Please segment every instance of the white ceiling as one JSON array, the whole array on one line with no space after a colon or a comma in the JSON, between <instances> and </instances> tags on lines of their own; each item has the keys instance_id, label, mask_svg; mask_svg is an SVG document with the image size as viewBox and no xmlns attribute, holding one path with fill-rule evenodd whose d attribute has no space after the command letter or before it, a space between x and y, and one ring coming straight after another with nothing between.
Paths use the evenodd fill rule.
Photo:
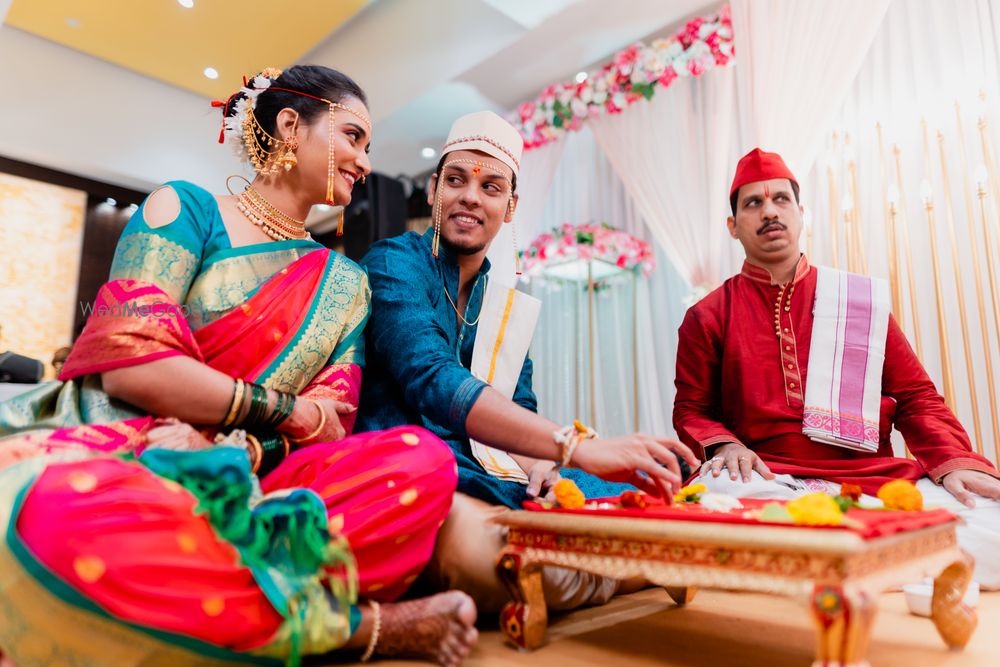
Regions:
<instances>
[{"instance_id":1,"label":"white ceiling","mask_svg":"<svg viewBox=\"0 0 1000 667\"><path fill-rule=\"evenodd\" d=\"M375 170L392 175L424 173L437 161L420 157L422 146L440 147L454 118L470 111L490 109L503 113L536 94L548 84L571 78L577 71L602 65L618 50L636 40L669 32L689 17L708 12L720 2L701 0L375 0L310 52L302 61L339 68L357 80L367 92L375 125L372 158ZM184 178L219 192L227 175L241 168L227 149L216 143L219 118L206 99L6 26L0 27L0 62L5 63L6 84L0 111L0 155L145 190L169 179ZM0 20L10 2L0 0ZM237 24L231 38L240 39Z\"/></svg>"}]
</instances>

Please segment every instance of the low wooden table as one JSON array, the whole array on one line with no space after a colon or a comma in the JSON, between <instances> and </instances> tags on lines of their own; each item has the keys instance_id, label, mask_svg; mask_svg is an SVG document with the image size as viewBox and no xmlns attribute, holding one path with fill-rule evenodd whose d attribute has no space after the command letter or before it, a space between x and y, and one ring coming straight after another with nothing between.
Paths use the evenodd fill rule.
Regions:
<instances>
[{"instance_id":1,"label":"low wooden table","mask_svg":"<svg viewBox=\"0 0 1000 667\"><path fill-rule=\"evenodd\" d=\"M678 605L690 603L699 587L785 595L802 601L811 613L817 632L815 667L859 667L867 664L866 655L879 593L930 576L936 576L932 604L932 620L949 648L964 648L976 626L976 613L961 602L973 570L957 546L955 521L869 540L852 531L764 525L730 524L528 511L508 511L496 519L509 528L508 544L498 559L497 569L513 598L501 613L502 631L515 645L530 650L544 643L548 616L542 590L541 567L554 565L617 578L641 577L664 588Z\"/></svg>"}]
</instances>

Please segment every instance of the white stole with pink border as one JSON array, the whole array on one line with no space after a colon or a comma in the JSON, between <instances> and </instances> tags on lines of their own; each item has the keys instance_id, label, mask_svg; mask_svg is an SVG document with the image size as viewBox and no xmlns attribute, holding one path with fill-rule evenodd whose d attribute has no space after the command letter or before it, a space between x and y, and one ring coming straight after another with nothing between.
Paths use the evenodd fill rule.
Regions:
<instances>
[{"instance_id":1,"label":"white stole with pink border","mask_svg":"<svg viewBox=\"0 0 1000 667\"><path fill-rule=\"evenodd\" d=\"M813 325L807 370L803 422L803 433L814 441L864 452L873 452L878 450L882 375L890 310L890 293L887 281L858 275L826 267L818 267Z\"/></svg>"}]
</instances>

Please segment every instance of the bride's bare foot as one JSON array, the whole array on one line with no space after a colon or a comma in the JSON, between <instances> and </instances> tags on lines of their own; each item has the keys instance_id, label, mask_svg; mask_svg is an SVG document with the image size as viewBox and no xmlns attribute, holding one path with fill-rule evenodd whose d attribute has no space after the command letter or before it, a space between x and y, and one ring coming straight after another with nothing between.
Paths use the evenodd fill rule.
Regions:
<instances>
[{"instance_id":1,"label":"bride's bare foot","mask_svg":"<svg viewBox=\"0 0 1000 667\"><path fill-rule=\"evenodd\" d=\"M473 600L465 593L458 591L450 591L425 598L382 606L382 625L375 651L376 655L388 657L415 657L433 660L446 667L457 667L468 655L478 638L478 633L474 626L477 612Z\"/></svg>"}]
</instances>

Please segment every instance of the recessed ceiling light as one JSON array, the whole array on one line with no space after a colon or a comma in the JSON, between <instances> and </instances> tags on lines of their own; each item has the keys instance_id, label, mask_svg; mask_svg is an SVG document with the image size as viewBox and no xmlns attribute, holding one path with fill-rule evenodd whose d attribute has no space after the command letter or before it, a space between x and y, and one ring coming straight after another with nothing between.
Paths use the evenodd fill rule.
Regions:
<instances>
[{"instance_id":1,"label":"recessed ceiling light","mask_svg":"<svg viewBox=\"0 0 1000 667\"><path fill-rule=\"evenodd\" d=\"M589 77L586 71L581 71L576 74L575 79L577 83L583 83Z\"/></svg>"},{"instance_id":2,"label":"recessed ceiling light","mask_svg":"<svg viewBox=\"0 0 1000 667\"><path fill-rule=\"evenodd\" d=\"M217 70L211 67L206 67L203 71L204 76L210 79L214 80L219 78L219 74Z\"/></svg>"},{"instance_id":3,"label":"recessed ceiling light","mask_svg":"<svg viewBox=\"0 0 1000 667\"><path fill-rule=\"evenodd\" d=\"M424 147L421 151L421 156L426 159L433 159L436 155L436 150L431 147Z\"/></svg>"},{"instance_id":4,"label":"recessed ceiling light","mask_svg":"<svg viewBox=\"0 0 1000 667\"><path fill-rule=\"evenodd\" d=\"M70 27L74 28L79 27L81 23L79 19L72 17L67 17L64 22Z\"/></svg>"},{"instance_id":5,"label":"recessed ceiling light","mask_svg":"<svg viewBox=\"0 0 1000 667\"><path fill-rule=\"evenodd\" d=\"M117 201L113 198L107 198L104 203L110 206L115 206L117 205Z\"/></svg>"},{"instance_id":6,"label":"recessed ceiling light","mask_svg":"<svg viewBox=\"0 0 1000 667\"><path fill-rule=\"evenodd\" d=\"M186 8L192 8L194 5L194 0L178 0L178 4Z\"/></svg>"}]
</instances>

